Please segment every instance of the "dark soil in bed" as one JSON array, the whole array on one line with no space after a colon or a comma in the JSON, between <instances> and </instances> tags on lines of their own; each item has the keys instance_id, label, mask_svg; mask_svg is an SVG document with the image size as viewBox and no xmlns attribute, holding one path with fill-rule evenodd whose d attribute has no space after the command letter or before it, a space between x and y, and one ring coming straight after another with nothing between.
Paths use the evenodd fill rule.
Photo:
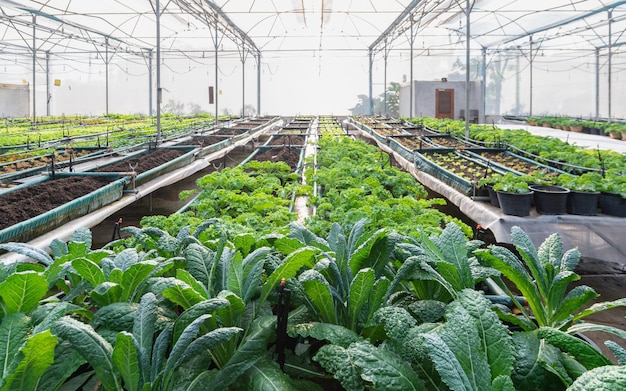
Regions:
<instances>
[{"instance_id":1,"label":"dark soil in bed","mask_svg":"<svg viewBox=\"0 0 626 391\"><path fill-rule=\"evenodd\" d=\"M292 148L285 147L281 148L271 148L264 151L258 153L254 156L254 160L261 161L268 161L275 162L282 161L286 163L294 170L295 170L300 159L301 148Z\"/></svg>"},{"instance_id":2,"label":"dark soil in bed","mask_svg":"<svg viewBox=\"0 0 626 391\"><path fill-rule=\"evenodd\" d=\"M37 216L94 191L110 182L105 179L86 177L69 177L56 180L51 180L8 193L0 196L0 230ZM100 169L101 172L130 172L130 164L137 165L136 172L141 173L168 162L186 153L188 151L173 149L158 149L154 151L129 160L114 164Z\"/></svg>"},{"instance_id":3,"label":"dark soil in bed","mask_svg":"<svg viewBox=\"0 0 626 391\"><path fill-rule=\"evenodd\" d=\"M244 133L248 130L246 129L241 129L227 128L223 128L218 130L215 134L216 135L225 135L234 136L239 135Z\"/></svg>"},{"instance_id":4,"label":"dark soil in bed","mask_svg":"<svg viewBox=\"0 0 626 391\"><path fill-rule=\"evenodd\" d=\"M194 147L203 146L207 146L219 143L229 138L224 137L213 136L197 136L192 139L175 144L178 146L196 146Z\"/></svg>"},{"instance_id":5,"label":"dark soil in bed","mask_svg":"<svg viewBox=\"0 0 626 391\"><path fill-rule=\"evenodd\" d=\"M109 181L104 179L88 177L68 177L60 179L47 181L5 194L0 196L0 230L37 216L96 190L106 185Z\"/></svg>"},{"instance_id":6,"label":"dark soil in bed","mask_svg":"<svg viewBox=\"0 0 626 391\"><path fill-rule=\"evenodd\" d=\"M292 135L286 134L288 135L275 135L270 139L269 145L304 145L306 139L306 135Z\"/></svg>"},{"instance_id":7,"label":"dark soil in bed","mask_svg":"<svg viewBox=\"0 0 626 391\"><path fill-rule=\"evenodd\" d=\"M166 163L188 152L187 151L175 149L159 149L142 155L136 158L127 160L101 168L97 171L104 172L127 172L131 171L131 166L134 167L136 166L135 171L139 174Z\"/></svg>"}]
</instances>

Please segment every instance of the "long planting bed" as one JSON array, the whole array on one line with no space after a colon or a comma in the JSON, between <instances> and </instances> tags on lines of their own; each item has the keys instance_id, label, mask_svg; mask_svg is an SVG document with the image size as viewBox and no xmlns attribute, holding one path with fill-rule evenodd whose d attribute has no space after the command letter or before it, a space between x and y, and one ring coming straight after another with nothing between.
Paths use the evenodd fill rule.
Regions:
<instances>
[{"instance_id":1,"label":"long planting bed","mask_svg":"<svg viewBox=\"0 0 626 391\"><path fill-rule=\"evenodd\" d=\"M2 387L24 389L185 390L366 390L553 390L622 389L623 368L576 335L593 330L608 332L614 338L626 338L624 330L587 321L588 315L626 304L625 299L584 307L596 294L586 286L567 291L580 255L576 249L564 249L558 235L550 235L537 249L523 230L513 229L515 251L468 238L472 234L446 216L428 210L435 203L424 201L425 190L411 178L396 174L391 164L376 148L343 136L340 127L320 139L319 169L309 161L306 175L323 188L320 198L311 198L324 222L272 224L273 220L261 214L254 229L222 218L242 195L283 197L294 174L285 163L256 162L204 176L199 182L205 203L223 202L213 213L201 217L182 212L165 218L170 225L158 229L146 217L143 227L126 228L131 237L110 243L104 249L91 249L91 235L87 229L78 229L68 243L53 240L50 253L19 243L0 244L3 249L28 255L32 262L0 266L0 280L2 347L6 363L2 373ZM480 289L490 277L508 300L487 296ZM617 357L626 357L626 351L614 341L606 344ZM393 209L413 223L392 223ZM523 299L509 290L503 276L523 295ZM260 208L250 206L233 214L251 213ZM346 209L340 205L342 198L354 204ZM266 198L263 205L277 204L276 199Z\"/></svg>"},{"instance_id":2,"label":"long planting bed","mask_svg":"<svg viewBox=\"0 0 626 391\"><path fill-rule=\"evenodd\" d=\"M122 198L124 189L134 193L136 188L154 179L170 172L189 165L207 149L216 149L211 145L201 148L197 146L164 146L154 149L141 149L128 153L109 152L102 164L92 159L77 159L73 161L75 170L71 172L59 165L48 167L48 173L39 178L29 179L22 185L9 187L1 190L3 223L0 233L0 241L28 241L47 233L79 217L95 212L100 208ZM271 118L267 121L255 123L254 128L266 126L277 119ZM81 167L86 161L89 168ZM219 136L209 136L219 139Z\"/></svg>"},{"instance_id":3,"label":"long planting bed","mask_svg":"<svg viewBox=\"0 0 626 391\"><path fill-rule=\"evenodd\" d=\"M486 186L498 188L511 187L509 176L500 179L505 172L512 172L520 176L518 191L524 190L522 184L528 185L556 187L571 191L571 198L579 199L578 193L600 193L599 197L584 197L598 205L585 207L584 215L595 215L597 210L609 216L626 217L626 176L623 169L626 165L626 155L615 152L584 149L553 138L536 136L522 130L507 131L483 125L471 125L469 141L464 139L464 122L445 119L439 120L424 118L414 119L414 124L427 132L415 136L400 135L376 136L374 129L386 126L389 121L384 119L359 117L350 119L355 126L373 135L378 142L386 144L408 161L414 158L417 168L430 174L465 195L484 195L489 190ZM467 157L466 164L453 162L452 150L457 154ZM487 166L484 175L480 175L481 169L472 167L477 163ZM445 156L436 154L435 148L448 149ZM564 205L558 214L566 213ZM568 211L578 209L567 206ZM441 129L438 133L432 129Z\"/></svg>"},{"instance_id":4,"label":"long planting bed","mask_svg":"<svg viewBox=\"0 0 626 391\"><path fill-rule=\"evenodd\" d=\"M510 171L504 167L485 164L481 161L458 153L455 149L437 148L432 149L424 149L414 153L414 163L417 168L435 177L464 194L469 196L486 195L486 190L481 188L479 182L485 178L489 178L497 174L503 174Z\"/></svg>"},{"instance_id":5,"label":"long planting bed","mask_svg":"<svg viewBox=\"0 0 626 391\"><path fill-rule=\"evenodd\" d=\"M69 177L54 180L47 178L38 182L13 188L0 194L0 214L2 218L0 225L0 243L11 241L28 241L80 216L84 215L120 198L123 190L126 179L82 177Z\"/></svg>"}]
</instances>

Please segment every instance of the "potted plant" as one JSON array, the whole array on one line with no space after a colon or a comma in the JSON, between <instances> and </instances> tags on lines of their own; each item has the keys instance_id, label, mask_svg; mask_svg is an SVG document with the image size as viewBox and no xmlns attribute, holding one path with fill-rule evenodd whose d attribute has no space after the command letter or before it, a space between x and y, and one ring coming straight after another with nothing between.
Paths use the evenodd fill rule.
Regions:
<instances>
[{"instance_id":1,"label":"potted plant","mask_svg":"<svg viewBox=\"0 0 626 391\"><path fill-rule=\"evenodd\" d=\"M578 176L574 175L562 174L556 178L556 183L561 186L570 190L567 200L567 213L579 215L584 215L591 216L596 215L601 187L604 179L600 173L596 172L588 172Z\"/></svg>"},{"instance_id":2,"label":"potted plant","mask_svg":"<svg viewBox=\"0 0 626 391\"><path fill-rule=\"evenodd\" d=\"M605 134L608 134L611 138L616 139L620 139L622 138L621 133L622 126L618 124L608 124L604 129Z\"/></svg>"},{"instance_id":3,"label":"potted plant","mask_svg":"<svg viewBox=\"0 0 626 391\"><path fill-rule=\"evenodd\" d=\"M491 204L496 207L500 207L496 192L492 187L501 180L502 174L495 174L490 176L486 176L479 180L478 187L487 189L489 196Z\"/></svg>"},{"instance_id":4,"label":"potted plant","mask_svg":"<svg viewBox=\"0 0 626 391\"><path fill-rule=\"evenodd\" d=\"M555 215L560 214L564 214L566 211L567 201L570 190L566 188L552 184L532 184L528 186L533 192L533 198L537 212L541 214Z\"/></svg>"},{"instance_id":5,"label":"potted plant","mask_svg":"<svg viewBox=\"0 0 626 391\"><path fill-rule=\"evenodd\" d=\"M608 215L620 217L626 217L626 178L621 171L617 172L613 170L609 170L606 175L603 181L600 189L601 193L599 199L599 206L603 213Z\"/></svg>"},{"instance_id":6,"label":"potted plant","mask_svg":"<svg viewBox=\"0 0 626 391\"><path fill-rule=\"evenodd\" d=\"M537 126L539 119L535 117L528 117L526 120L528 124L528 125L533 126Z\"/></svg>"},{"instance_id":7,"label":"potted plant","mask_svg":"<svg viewBox=\"0 0 626 391\"><path fill-rule=\"evenodd\" d=\"M584 123L582 121L576 120L571 120L569 126L570 124L570 130L574 132L583 132L584 127Z\"/></svg>"},{"instance_id":8,"label":"potted plant","mask_svg":"<svg viewBox=\"0 0 626 391\"><path fill-rule=\"evenodd\" d=\"M539 119L538 123L542 123L541 124L542 127L553 128L556 120L556 118L552 117L543 117Z\"/></svg>"},{"instance_id":9,"label":"potted plant","mask_svg":"<svg viewBox=\"0 0 626 391\"><path fill-rule=\"evenodd\" d=\"M512 173L507 173L502 176L498 182L493 185L493 189L497 194L498 202L503 213L510 215L521 216L529 216L531 204L533 194L528 185L528 176L519 176Z\"/></svg>"},{"instance_id":10,"label":"potted plant","mask_svg":"<svg viewBox=\"0 0 626 391\"><path fill-rule=\"evenodd\" d=\"M570 131L570 125L571 121L569 119L565 118L560 118L556 120L555 121L554 126L555 124L556 129L564 130L565 131Z\"/></svg>"}]
</instances>

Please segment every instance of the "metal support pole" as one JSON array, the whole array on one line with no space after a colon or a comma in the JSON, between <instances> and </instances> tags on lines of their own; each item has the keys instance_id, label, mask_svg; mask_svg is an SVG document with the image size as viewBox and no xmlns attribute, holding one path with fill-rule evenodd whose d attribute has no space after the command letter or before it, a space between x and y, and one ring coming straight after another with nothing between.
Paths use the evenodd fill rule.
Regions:
<instances>
[{"instance_id":1,"label":"metal support pole","mask_svg":"<svg viewBox=\"0 0 626 391\"><path fill-rule=\"evenodd\" d=\"M470 4L470 0L466 0L466 67L465 90L465 140L469 139L469 131L470 109L470 10L471 12Z\"/></svg>"},{"instance_id":2,"label":"metal support pole","mask_svg":"<svg viewBox=\"0 0 626 391\"><path fill-rule=\"evenodd\" d=\"M107 119L109 116L109 65L108 42L108 37L106 37L105 40L105 112Z\"/></svg>"},{"instance_id":3,"label":"metal support pole","mask_svg":"<svg viewBox=\"0 0 626 391\"><path fill-rule=\"evenodd\" d=\"M384 54L384 58L383 56L384 62L384 116L387 117L388 115L387 92L387 74L388 56L387 43L385 40Z\"/></svg>"},{"instance_id":4,"label":"metal support pole","mask_svg":"<svg viewBox=\"0 0 626 391\"><path fill-rule=\"evenodd\" d=\"M486 116L486 88L487 66L487 48L482 46L482 62L481 67L482 83L482 109L483 121Z\"/></svg>"},{"instance_id":5,"label":"metal support pole","mask_svg":"<svg viewBox=\"0 0 626 391\"><path fill-rule=\"evenodd\" d=\"M369 51L369 106L369 111L368 109L369 115L373 115L373 93L372 89L373 71L373 53L371 49Z\"/></svg>"},{"instance_id":6,"label":"metal support pole","mask_svg":"<svg viewBox=\"0 0 626 391\"><path fill-rule=\"evenodd\" d=\"M149 81L148 79L149 85L149 116L153 116L153 91L152 87L153 83L153 60L152 49L148 49L148 67L149 71L148 74Z\"/></svg>"},{"instance_id":7,"label":"metal support pole","mask_svg":"<svg viewBox=\"0 0 626 391\"><path fill-rule=\"evenodd\" d=\"M529 116L532 117L533 113L533 58L534 60L533 51L533 38L531 34L530 39L530 46L529 61L530 83L530 93L529 112Z\"/></svg>"},{"instance_id":8,"label":"metal support pole","mask_svg":"<svg viewBox=\"0 0 626 391\"><path fill-rule=\"evenodd\" d=\"M520 99L521 92L520 81L521 76L520 69L520 60L521 54L520 54L516 56L516 69L515 78L516 94L515 99L516 115L521 115L522 113Z\"/></svg>"},{"instance_id":9,"label":"metal support pole","mask_svg":"<svg viewBox=\"0 0 626 391\"><path fill-rule=\"evenodd\" d=\"M413 57L414 31L413 33L414 26L413 15L411 15L410 34L410 71L409 82L410 86L409 91L410 91L409 110L409 119L411 123L413 119L413 115L414 103L413 104L414 97L413 72Z\"/></svg>"},{"instance_id":10,"label":"metal support pole","mask_svg":"<svg viewBox=\"0 0 626 391\"><path fill-rule=\"evenodd\" d=\"M36 126L36 50L37 52L36 45L36 15L32 13L32 21L33 25L32 34L32 84L33 114L32 112L33 120L33 126Z\"/></svg>"},{"instance_id":11,"label":"metal support pole","mask_svg":"<svg viewBox=\"0 0 626 391\"><path fill-rule=\"evenodd\" d=\"M257 112L260 117L261 114L261 56L260 51L257 55Z\"/></svg>"},{"instance_id":12,"label":"metal support pole","mask_svg":"<svg viewBox=\"0 0 626 391\"><path fill-rule=\"evenodd\" d=\"M242 103L241 118L245 118L245 65L247 58L247 54L248 54L245 47L245 42L242 38L242 45L240 53L240 57L242 65Z\"/></svg>"},{"instance_id":13,"label":"metal support pole","mask_svg":"<svg viewBox=\"0 0 626 391\"><path fill-rule=\"evenodd\" d=\"M611 8L609 11L609 31L608 42L609 40L608 49L609 50L608 57L608 65L609 69L607 70L608 82L608 87L607 91L608 95L609 112L608 121L611 122L613 114L611 111L611 98L613 94L613 90L611 85L612 79L611 75L613 72L613 63L612 65L613 57L613 11Z\"/></svg>"},{"instance_id":14,"label":"metal support pole","mask_svg":"<svg viewBox=\"0 0 626 391\"><path fill-rule=\"evenodd\" d=\"M46 50L46 115L50 117L50 102L51 98L50 85L50 52Z\"/></svg>"},{"instance_id":15,"label":"metal support pole","mask_svg":"<svg viewBox=\"0 0 626 391\"><path fill-rule=\"evenodd\" d=\"M162 99L161 76L161 54L160 31L160 18L161 14L160 7L160 0L156 0L156 29L157 27L156 36L156 51L157 49L156 58L157 63L156 72L156 81L157 85L156 88L157 92L156 111L156 122L157 127L156 142L157 145L161 137L161 105Z\"/></svg>"},{"instance_id":16,"label":"metal support pole","mask_svg":"<svg viewBox=\"0 0 626 391\"><path fill-rule=\"evenodd\" d=\"M218 65L218 22L216 18L215 25L215 81L215 122L216 128L219 124L218 117L218 98L219 94Z\"/></svg>"},{"instance_id":17,"label":"metal support pole","mask_svg":"<svg viewBox=\"0 0 626 391\"><path fill-rule=\"evenodd\" d=\"M595 118L598 119L600 115L599 113L600 101L600 49L596 48L596 68L595 73L596 71L595 78Z\"/></svg>"},{"instance_id":18,"label":"metal support pole","mask_svg":"<svg viewBox=\"0 0 626 391\"><path fill-rule=\"evenodd\" d=\"M245 116L245 59L243 59L242 62L242 118L246 117Z\"/></svg>"}]
</instances>

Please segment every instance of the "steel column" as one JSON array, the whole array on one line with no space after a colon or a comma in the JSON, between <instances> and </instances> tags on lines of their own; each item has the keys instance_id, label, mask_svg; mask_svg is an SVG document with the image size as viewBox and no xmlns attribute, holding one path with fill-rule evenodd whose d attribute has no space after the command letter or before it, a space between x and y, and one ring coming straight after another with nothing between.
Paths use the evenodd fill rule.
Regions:
<instances>
[{"instance_id":1,"label":"steel column","mask_svg":"<svg viewBox=\"0 0 626 391\"><path fill-rule=\"evenodd\" d=\"M530 95L529 112L529 116L532 117L533 113L533 58L534 60L533 51L533 38L531 34L530 39L530 46L529 61L530 83Z\"/></svg>"},{"instance_id":2,"label":"steel column","mask_svg":"<svg viewBox=\"0 0 626 391\"><path fill-rule=\"evenodd\" d=\"M413 74L413 68L414 68L413 64L414 60L413 58L414 32L413 33L414 27L414 23L413 16L411 13L410 34L410 74L409 78L410 90L410 100L409 119L411 123L413 119L414 99L414 95Z\"/></svg>"},{"instance_id":3,"label":"steel column","mask_svg":"<svg viewBox=\"0 0 626 391\"><path fill-rule=\"evenodd\" d=\"M108 37L106 37L105 40L105 112L107 119L109 116L109 64L108 41Z\"/></svg>"},{"instance_id":4,"label":"steel column","mask_svg":"<svg viewBox=\"0 0 626 391\"><path fill-rule=\"evenodd\" d=\"M486 59L487 53L487 49L486 47L482 47L482 62L481 67L482 81L482 108L483 122L485 122L486 112L486 88L487 66Z\"/></svg>"},{"instance_id":5,"label":"steel column","mask_svg":"<svg viewBox=\"0 0 626 391\"><path fill-rule=\"evenodd\" d=\"M215 88L214 92L215 96L215 126L217 127L219 123L218 118L218 96L219 96L218 63L218 22L216 17L215 26L215 35L214 39L215 47Z\"/></svg>"},{"instance_id":6,"label":"steel column","mask_svg":"<svg viewBox=\"0 0 626 391\"><path fill-rule=\"evenodd\" d=\"M33 12L32 17L32 22L33 26L32 33L32 93L33 105L32 103L33 111L32 115L33 117L33 126L36 126L36 50L37 52L36 45L36 16Z\"/></svg>"},{"instance_id":7,"label":"steel column","mask_svg":"<svg viewBox=\"0 0 626 391\"><path fill-rule=\"evenodd\" d=\"M369 102L369 111L368 109L369 115L373 115L373 98L372 94L373 94L372 88L373 74L373 54L372 49L369 49Z\"/></svg>"},{"instance_id":8,"label":"steel column","mask_svg":"<svg viewBox=\"0 0 626 391\"><path fill-rule=\"evenodd\" d=\"M596 61L595 88L595 117L597 120L600 116L599 112L600 102L599 103L600 97L600 48L596 49Z\"/></svg>"},{"instance_id":9,"label":"steel column","mask_svg":"<svg viewBox=\"0 0 626 391\"><path fill-rule=\"evenodd\" d=\"M609 11L609 35L608 39L609 43L608 48L609 51L607 61L608 59L608 65L609 69L607 69L608 83L608 88L607 92L609 96L608 95L609 112L608 121L611 122L613 113L611 111L611 97L613 90L611 85L612 79L611 75L613 72L612 59L613 61L613 11L611 8Z\"/></svg>"},{"instance_id":10,"label":"steel column","mask_svg":"<svg viewBox=\"0 0 626 391\"><path fill-rule=\"evenodd\" d=\"M149 93L149 115L152 116L153 114L153 92L152 88L153 80L152 81L153 75L153 62L152 49L148 49L148 55L149 53L148 61L148 65L149 73L148 71Z\"/></svg>"},{"instance_id":11,"label":"steel column","mask_svg":"<svg viewBox=\"0 0 626 391\"><path fill-rule=\"evenodd\" d=\"M51 98L50 85L50 52L46 50L46 115L50 117L50 102Z\"/></svg>"},{"instance_id":12,"label":"steel column","mask_svg":"<svg viewBox=\"0 0 626 391\"><path fill-rule=\"evenodd\" d=\"M469 139L469 129L470 107L470 10L471 12L470 4L470 0L466 0L466 66L465 89L465 140ZM454 113L452 113L453 117L454 119Z\"/></svg>"},{"instance_id":13,"label":"steel column","mask_svg":"<svg viewBox=\"0 0 626 391\"><path fill-rule=\"evenodd\" d=\"M161 137L161 106L162 98L161 75L161 53L160 30L160 18L161 14L160 7L160 0L156 0L156 29L157 27L156 36L156 47L157 51L156 58L157 63L156 72L156 82L157 98L156 105L157 109L156 116L157 128L156 143L157 145Z\"/></svg>"},{"instance_id":14,"label":"steel column","mask_svg":"<svg viewBox=\"0 0 626 391\"><path fill-rule=\"evenodd\" d=\"M261 113L261 56L260 52L258 53L257 54L257 113L260 117Z\"/></svg>"}]
</instances>

